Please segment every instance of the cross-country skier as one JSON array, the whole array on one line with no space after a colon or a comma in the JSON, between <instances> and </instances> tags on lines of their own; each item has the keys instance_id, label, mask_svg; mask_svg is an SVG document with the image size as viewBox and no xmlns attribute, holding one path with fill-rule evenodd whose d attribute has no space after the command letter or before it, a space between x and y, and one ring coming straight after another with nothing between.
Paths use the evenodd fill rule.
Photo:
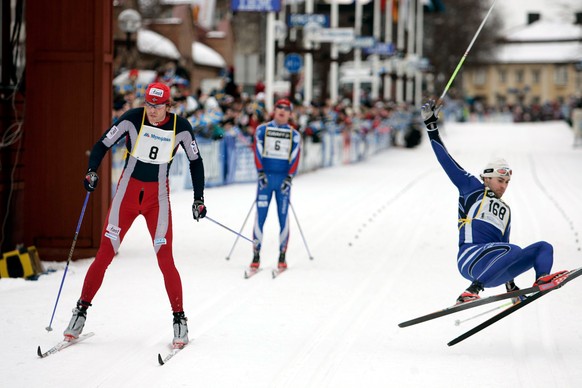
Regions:
<instances>
[{"instance_id":1,"label":"cross-country skier","mask_svg":"<svg viewBox=\"0 0 582 388\"><path fill-rule=\"evenodd\" d=\"M280 99L275 104L273 120L257 127L254 139L254 147L255 163L258 174L258 186L256 200L257 214L253 230L253 236L256 242L253 253L251 268L258 269L260 265L260 251L263 239L263 228L273 194L275 194L280 227L279 242L280 253L278 263L278 269L288 268L285 257L289 238L289 222L288 213L292 179L296 175L300 157L300 144L301 134L289 124L293 107L290 101L286 99Z\"/></svg>"},{"instance_id":2,"label":"cross-country skier","mask_svg":"<svg viewBox=\"0 0 582 388\"><path fill-rule=\"evenodd\" d=\"M175 266L172 250L173 235L168 180L170 165L179 145L183 148L189 161L194 194L193 216L196 220L205 217L207 211L204 202L204 167L192 129L187 120L169 112L171 101L170 88L163 83L151 83L145 91L145 106L129 110L121 116L93 147L89 158L88 169L83 183L87 191L94 191L98 182L97 170L108 150L119 141L123 141L127 149L124 167L104 226L99 249L86 275L82 291L69 325L64 332L65 339L71 340L79 337L85 324L87 310L103 281L105 272L112 261L125 235L135 219L141 214L145 218L160 269L163 275L165 286L173 313L174 347L182 347L188 343L187 319L183 310L181 278ZM130 310L133 301L124 301Z\"/></svg>"},{"instance_id":3,"label":"cross-country skier","mask_svg":"<svg viewBox=\"0 0 582 388\"><path fill-rule=\"evenodd\" d=\"M459 191L459 200L458 209L459 249L457 259L458 268L462 276L473 283L458 297L457 304L479 299L479 292L488 287L494 287L505 284L507 291L518 290L513 280L517 276L533 268L536 275L535 285L548 283L563 271L551 274L553 262L553 246L543 240L523 248L510 243L511 216L510 207L501 199L508 185L512 175L512 171L505 159L496 159L487 164L480 175L482 181L464 170L449 154L440 137L437 124L440 107L435 107L435 103L432 99L422 106L421 112L432 147L439 162L450 179Z\"/></svg>"}]
</instances>

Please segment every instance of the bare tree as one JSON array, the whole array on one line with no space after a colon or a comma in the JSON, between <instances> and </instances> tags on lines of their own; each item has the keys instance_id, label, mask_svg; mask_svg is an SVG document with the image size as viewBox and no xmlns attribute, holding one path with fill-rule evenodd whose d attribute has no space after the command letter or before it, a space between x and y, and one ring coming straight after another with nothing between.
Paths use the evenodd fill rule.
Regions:
<instances>
[{"instance_id":1,"label":"bare tree","mask_svg":"<svg viewBox=\"0 0 582 388\"><path fill-rule=\"evenodd\" d=\"M446 0L444 13L425 13L425 29L423 51L430 62L435 76L435 84L436 90L442 91L469 45L492 4L490 1L460 0ZM480 58L485 58L490 55L495 46L495 42L502 26L502 21L494 8L464 63L478 62ZM455 82L459 81L457 76Z\"/></svg>"}]
</instances>

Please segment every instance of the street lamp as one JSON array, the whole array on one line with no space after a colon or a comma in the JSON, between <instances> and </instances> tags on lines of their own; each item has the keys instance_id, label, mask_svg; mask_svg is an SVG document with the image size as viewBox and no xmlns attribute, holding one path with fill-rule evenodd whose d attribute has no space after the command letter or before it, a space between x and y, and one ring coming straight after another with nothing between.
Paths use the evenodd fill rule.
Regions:
<instances>
[{"instance_id":1,"label":"street lamp","mask_svg":"<svg viewBox=\"0 0 582 388\"><path fill-rule=\"evenodd\" d=\"M121 31L126 32L126 66L129 57L132 45L131 38L131 34L136 33L142 25L142 21L140 13L133 9L126 9L119 14L118 19L118 25Z\"/></svg>"}]
</instances>

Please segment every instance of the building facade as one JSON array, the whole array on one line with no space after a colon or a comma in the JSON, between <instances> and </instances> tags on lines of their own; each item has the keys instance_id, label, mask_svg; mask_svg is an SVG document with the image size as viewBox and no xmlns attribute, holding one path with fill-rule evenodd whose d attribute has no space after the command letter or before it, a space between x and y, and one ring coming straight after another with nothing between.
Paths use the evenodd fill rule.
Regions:
<instances>
[{"instance_id":1,"label":"building facade","mask_svg":"<svg viewBox=\"0 0 582 388\"><path fill-rule=\"evenodd\" d=\"M542 20L539 14L529 14L529 24L506 33L500 39L499 45L492 57L471 59L463 73L463 87L466 96L492 107L499 106L521 104L530 105L551 102L563 102L573 97L579 97L582 93L582 13L577 13L574 23L561 23Z\"/></svg>"}]
</instances>

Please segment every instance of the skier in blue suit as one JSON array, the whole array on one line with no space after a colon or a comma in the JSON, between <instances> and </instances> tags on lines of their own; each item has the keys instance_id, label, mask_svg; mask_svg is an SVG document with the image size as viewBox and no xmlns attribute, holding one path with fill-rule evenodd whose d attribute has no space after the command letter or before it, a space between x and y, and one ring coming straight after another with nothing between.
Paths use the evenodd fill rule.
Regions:
<instances>
[{"instance_id":1,"label":"skier in blue suit","mask_svg":"<svg viewBox=\"0 0 582 388\"><path fill-rule=\"evenodd\" d=\"M260 251L263 239L263 228L273 193L277 202L278 216L280 226L279 245L280 254L277 268L287 268L286 258L285 258L289 236L288 212L292 179L296 175L300 158L300 146L301 134L289 124L293 107L288 99L279 99L275 105L273 120L258 126L254 136L254 149L255 163L258 173L258 186L256 200L257 214L253 230L253 236L256 243L253 253L251 268L258 269L260 265Z\"/></svg>"},{"instance_id":2,"label":"skier in blue suit","mask_svg":"<svg viewBox=\"0 0 582 388\"><path fill-rule=\"evenodd\" d=\"M509 184L512 174L512 170L504 159L496 159L488 163L480 175L481 180L466 171L454 160L445 147L438 131L437 120L440 107L436 107L434 101L430 100L422 107L421 112L432 147L439 162L450 179L459 191L458 215L459 247L457 263L461 275L473 283L457 298L457 304L479 299L479 292L486 287L494 287L505 284L507 291L518 290L513 280L517 276L533 268L536 274L535 285L548 283L564 271L551 274L553 262L553 246L543 240L522 248L509 242L511 226L511 208L501 199Z\"/></svg>"}]
</instances>

